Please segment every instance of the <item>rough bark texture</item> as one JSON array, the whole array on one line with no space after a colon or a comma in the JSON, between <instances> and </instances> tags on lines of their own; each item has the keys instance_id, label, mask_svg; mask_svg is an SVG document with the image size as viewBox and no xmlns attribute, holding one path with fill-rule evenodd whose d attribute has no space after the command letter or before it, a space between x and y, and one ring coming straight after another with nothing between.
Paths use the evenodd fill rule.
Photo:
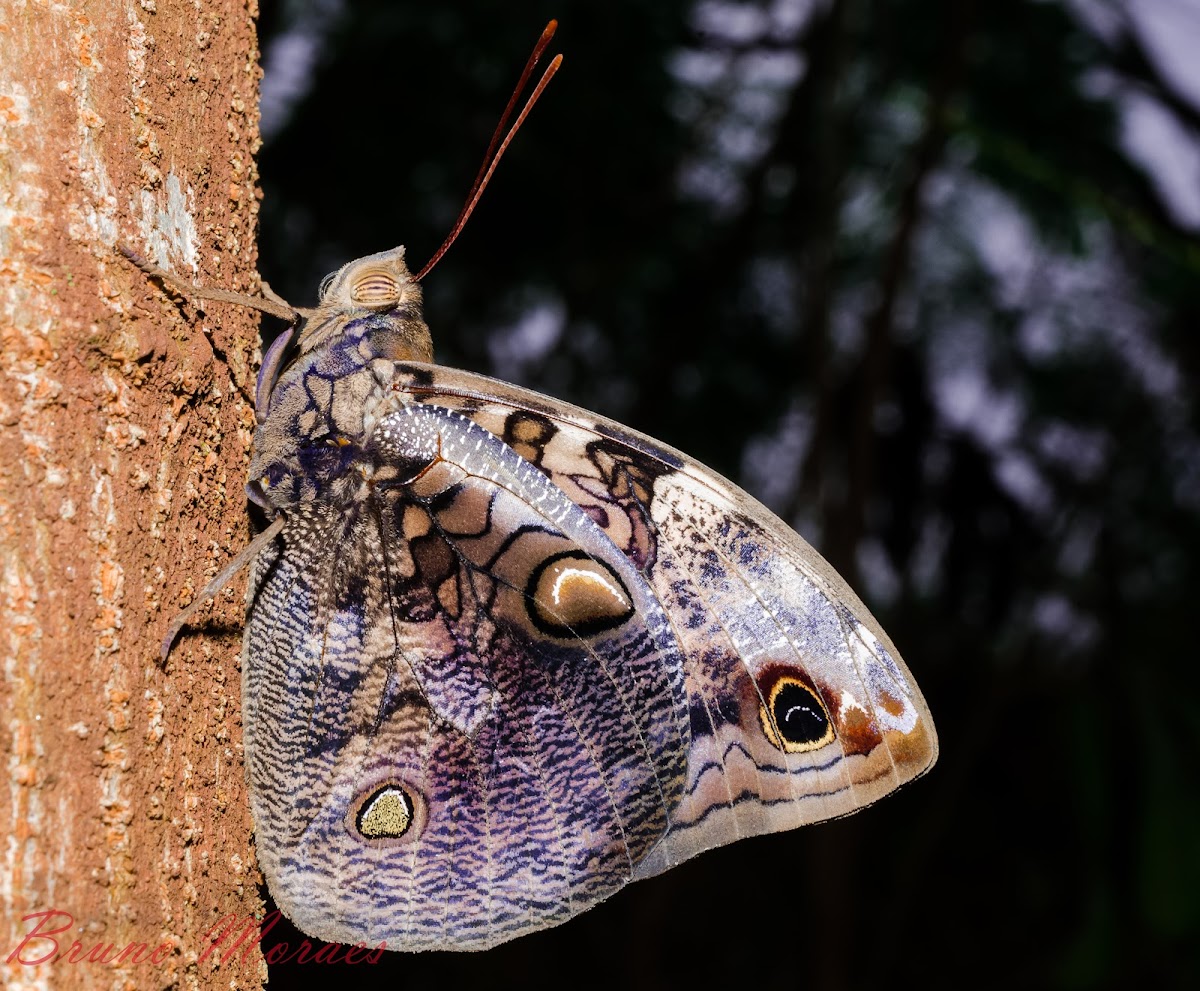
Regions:
<instances>
[{"instance_id":1,"label":"rough bark texture","mask_svg":"<svg viewBox=\"0 0 1200 991\"><path fill-rule=\"evenodd\" d=\"M254 30L255 0L107 0L103 3L6 0L0 7L0 524L0 655L3 659L2 742L8 786L0 790L0 982L10 987L256 987L265 975L260 957L215 966L203 932L225 913L252 914L261 908L242 769L238 661L243 582L224 593L201 631L185 636L164 668L158 644L170 619L249 538L242 483L253 418L250 402L257 336L255 316L211 303L206 313L167 295L113 250L122 241L188 279L249 292L254 288L258 56ZM164 963L32 962L53 948L48 939L28 943L16 961L11 954L35 923L22 917L52 908L73 915L74 927L55 937L64 952L76 938L84 947L171 944Z\"/></svg>"}]
</instances>

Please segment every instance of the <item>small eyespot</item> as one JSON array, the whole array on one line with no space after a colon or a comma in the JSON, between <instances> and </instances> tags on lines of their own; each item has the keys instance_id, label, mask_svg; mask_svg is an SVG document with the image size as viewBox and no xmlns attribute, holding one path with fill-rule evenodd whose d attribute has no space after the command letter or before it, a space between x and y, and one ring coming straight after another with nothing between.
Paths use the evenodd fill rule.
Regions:
<instances>
[{"instance_id":1,"label":"small eyespot","mask_svg":"<svg viewBox=\"0 0 1200 991\"><path fill-rule=\"evenodd\" d=\"M309 450L317 448L338 448L351 446L353 442L347 438L336 434L327 433L313 436L298 438L298 446L303 450Z\"/></svg>"},{"instance_id":2,"label":"small eyespot","mask_svg":"<svg viewBox=\"0 0 1200 991\"><path fill-rule=\"evenodd\" d=\"M794 674L781 673L759 680L762 699L760 706L760 717L764 731L772 745L788 753L801 753L819 749L834 740L833 725L825 706L815 689Z\"/></svg>"},{"instance_id":3,"label":"small eyespot","mask_svg":"<svg viewBox=\"0 0 1200 991\"><path fill-rule=\"evenodd\" d=\"M251 480L245 485L245 492L248 499L255 504L265 509L270 509L271 503L266 494L273 484L270 475L263 475L259 479Z\"/></svg>"},{"instance_id":4,"label":"small eyespot","mask_svg":"<svg viewBox=\"0 0 1200 991\"><path fill-rule=\"evenodd\" d=\"M404 839L414 832L423 806L407 786L395 781L388 781L371 789L353 805L347 817L347 825L353 833L362 839L374 842L394 841Z\"/></svg>"}]
</instances>

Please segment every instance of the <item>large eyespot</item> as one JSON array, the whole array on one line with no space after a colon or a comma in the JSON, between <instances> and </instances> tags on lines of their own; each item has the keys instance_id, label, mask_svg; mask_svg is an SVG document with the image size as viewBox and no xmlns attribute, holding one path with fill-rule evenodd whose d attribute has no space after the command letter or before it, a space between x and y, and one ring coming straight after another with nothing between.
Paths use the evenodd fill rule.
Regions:
<instances>
[{"instance_id":1,"label":"large eyespot","mask_svg":"<svg viewBox=\"0 0 1200 991\"><path fill-rule=\"evenodd\" d=\"M592 559L580 551L569 551L547 557L532 572L526 590L530 619L537 628L550 635L564 638L587 637L618 627L632 616L634 609L630 594L618 576L605 563Z\"/></svg>"},{"instance_id":2,"label":"large eyespot","mask_svg":"<svg viewBox=\"0 0 1200 991\"><path fill-rule=\"evenodd\" d=\"M788 753L803 753L823 747L834 739L833 725L825 706L816 690L804 680L792 673L779 673L761 678L759 683L761 694L760 717L764 731L772 745Z\"/></svg>"},{"instance_id":3,"label":"large eyespot","mask_svg":"<svg viewBox=\"0 0 1200 991\"><path fill-rule=\"evenodd\" d=\"M401 293L400 283L390 274L376 270L361 277L352 285L351 298L354 303L369 308L381 308L393 305L399 301Z\"/></svg>"},{"instance_id":4,"label":"large eyespot","mask_svg":"<svg viewBox=\"0 0 1200 991\"><path fill-rule=\"evenodd\" d=\"M346 825L353 835L370 842L385 843L402 840L419 833L424 810L424 803L415 792L403 783L391 780L372 788L353 804L346 818Z\"/></svg>"}]
</instances>

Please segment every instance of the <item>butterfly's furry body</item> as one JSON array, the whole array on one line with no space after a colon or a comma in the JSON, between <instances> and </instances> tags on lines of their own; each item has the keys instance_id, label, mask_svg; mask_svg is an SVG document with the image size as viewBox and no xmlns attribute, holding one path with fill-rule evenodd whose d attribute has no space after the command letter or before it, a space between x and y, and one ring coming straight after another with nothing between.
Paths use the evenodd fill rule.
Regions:
<instances>
[{"instance_id":1,"label":"butterfly's furry body","mask_svg":"<svg viewBox=\"0 0 1200 991\"><path fill-rule=\"evenodd\" d=\"M256 559L249 595L243 666L246 756L260 861L277 904L306 932L326 939L410 949L479 949L563 921L616 891L714 845L851 812L925 771L936 758L936 737L924 701L889 640L854 594L806 543L734 485L657 442L573 407L489 379L434 366L418 294L398 249L351 263L334 275L296 338L293 360L272 348L260 379L250 496L286 524Z\"/></svg>"}]
</instances>

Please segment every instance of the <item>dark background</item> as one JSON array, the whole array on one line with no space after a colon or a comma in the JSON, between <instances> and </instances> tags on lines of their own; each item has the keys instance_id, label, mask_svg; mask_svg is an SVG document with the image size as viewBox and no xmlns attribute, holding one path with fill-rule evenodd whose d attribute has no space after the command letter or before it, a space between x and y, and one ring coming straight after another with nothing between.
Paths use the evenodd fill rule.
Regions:
<instances>
[{"instance_id":1,"label":"dark background","mask_svg":"<svg viewBox=\"0 0 1200 991\"><path fill-rule=\"evenodd\" d=\"M941 737L941 761L927 777L851 819L736 844L630 888L581 918L482 955L399 955L334 976L318 965L273 967L272 987L332 976L374 986L869 987L919 981L962 987L1192 986L1200 976L1200 703L1194 628L1200 536L1200 424L1195 397L1200 306L1200 113L1151 25L1118 2L847 0L735 3L618 0L454 4L319 0L263 3L264 105L262 275L297 305L313 303L320 276L353 257L405 243L414 269L431 254L451 225L524 59L547 18L558 16L565 64L515 143L464 235L425 283L427 315L441 362L496 375L605 413L682 449L746 486L795 526L862 592L924 688ZM1183 0L1146 0L1149 8L1190 8Z\"/></svg>"}]
</instances>

